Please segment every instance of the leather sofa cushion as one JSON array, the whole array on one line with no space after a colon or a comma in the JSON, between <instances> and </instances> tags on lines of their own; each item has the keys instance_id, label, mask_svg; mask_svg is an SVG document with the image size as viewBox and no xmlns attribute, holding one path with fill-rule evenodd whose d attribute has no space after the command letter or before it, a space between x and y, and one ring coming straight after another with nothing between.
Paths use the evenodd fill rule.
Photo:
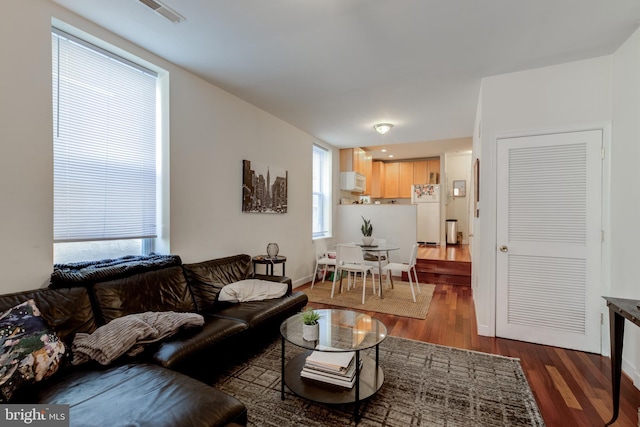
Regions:
<instances>
[{"instance_id":1,"label":"leather sofa cushion","mask_svg":"<svg viewBox=\"0 0 640 427\"><path fill-rule=\"evenodd\" d=\"M242 424L246 421L246 408L238 400L199 381L174 371L150 364L137 363L118 366L107 369L97 368L76 368L67 375L59 378L50 386L37 391L36 402L50 404L70 404L70 420L72 426L152 426L156 427L193 426L218 426L237 421Z\"/></svg>"},{"instance_id":2,"label":"leather sofa cushion","mask_svg":"<svg viewBox=\"0 0 640 427\"><path fill-rule=\"evenodd\" d=\"M260 325L273 319L279 319L284 316L288 316L304 307L308 303L308 298L306 294L302 292L293 292L295 293L280 298L260 301L250 301L239 303L218 303L218 309L211 312L212 316L237 319L244 321L252 328Z\"/></svg>"},{"instance_id":3,"label":"leather sofa cushion","mask_svg":"<svg viewBox=\"0 0 640 427\"><path fill-rule=\"evenodd\" d=\"M196 306L199 312L204 312L211 309L215 304L221 288L226 285L232 283L248 278L252 273L252 269L251 256L244 254L204 261L197 263L183 264L184 273L193 294Z\"/></svg>"},{"instance_id":4,"label":"leather sofa cushion","mask_svg":"<svg viewBox=\"0 0 640 427\"><path fill-rule=\"evenodd\" d=\"M192 296L189 290L181 267L171 267L160 270L147 272L120 279L97 283L93 287L97 306L103 323L107 323L112 320L129 314L153 311L195 312L195 307Z\"/></svg>"},{"instance_id":5,"label":"leather sofa cushion","mask_svg":"<svg viewBox=\"0 0 640 427\"><path fill-rule=\"evenodd\" d=\"M172 368L181 363L193 358L197 353L210 351L217 345L223 345L226 339L235 335L248 329L247 323L234 319L220 318L205 316L205 323L202 328L195 328L192 330L186 330L175 336L163 341L154 355L154 360L166 368ZM220 347L220 352L224 352L224 347Z\"/></svg>"},{"instance_id":6,"label":"leather sofa cushion","mask_svg":"<svg viewBox=\"0 0 640 427\"><path fill-rule=\"evenodd\" d=\"M73 288L49 289L39 289L9 294L0 295L0 312L4 312L10 308L30 299L34 299L37 307L48 324L64 342L70 346L76 332L93 333L97 328L90 299L86 288Z\"/></svg>"}]
</instances>

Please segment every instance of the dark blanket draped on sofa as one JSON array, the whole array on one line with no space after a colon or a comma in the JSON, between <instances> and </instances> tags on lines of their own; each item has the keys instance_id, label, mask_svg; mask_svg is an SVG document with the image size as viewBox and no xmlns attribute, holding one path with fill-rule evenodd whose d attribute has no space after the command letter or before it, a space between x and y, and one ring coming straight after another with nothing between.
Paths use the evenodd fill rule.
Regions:
<instances>
[{"instance_id":1,"label":"dark blanket draped on sofa","mask_svg":"<svg viewBox=\"0 0 640 427\"><path fill-rule=\"evenodd\" d=\"M163 255L152 253L151 255L145 256L139 256L131 255L118 258L93 261L89 261L54 265L54 270L51 276L49 287L55 288L81 286L94 282L117 279L135 274L152 271L174 266L179 266L183 263L178 255Z\"/></svg>"}]
</instances>

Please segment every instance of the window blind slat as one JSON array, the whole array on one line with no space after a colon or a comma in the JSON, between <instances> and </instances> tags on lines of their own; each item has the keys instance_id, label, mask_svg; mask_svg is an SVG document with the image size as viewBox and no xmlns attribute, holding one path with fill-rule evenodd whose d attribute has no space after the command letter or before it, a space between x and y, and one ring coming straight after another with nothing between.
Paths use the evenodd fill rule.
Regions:
<instances>
[{"instance_id":1,"label":"window blind slat","mask_svg":"<svg viewBox=\"0 0 640 427\"><path fill-rule=\"evenodd\" d=\"M156 238L156 75L141 67L135 67L129 62L80 41L61 32L52 30L54 149L54 242L63 242L143 238Z\"/></svg>"}]
</instances>

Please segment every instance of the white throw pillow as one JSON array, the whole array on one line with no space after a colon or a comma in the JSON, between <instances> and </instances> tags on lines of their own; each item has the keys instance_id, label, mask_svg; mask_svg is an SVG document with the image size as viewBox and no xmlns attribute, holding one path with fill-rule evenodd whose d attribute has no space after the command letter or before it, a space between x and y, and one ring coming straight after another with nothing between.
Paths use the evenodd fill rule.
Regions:
<instances>
[{"instance_id":1,"label":"white throw pillow","mask_svg":"<svg viewBox=\"0 0 640 427\"><path fill-rule=\"evenodd\" d=\"M248 279L240 281L224 286L221 290L218 297L218 301L234 302L257 301L282 297L287 292L288 286L286 283L281 283L268 281L257 279Z\"/></svg>"}]
</instances>

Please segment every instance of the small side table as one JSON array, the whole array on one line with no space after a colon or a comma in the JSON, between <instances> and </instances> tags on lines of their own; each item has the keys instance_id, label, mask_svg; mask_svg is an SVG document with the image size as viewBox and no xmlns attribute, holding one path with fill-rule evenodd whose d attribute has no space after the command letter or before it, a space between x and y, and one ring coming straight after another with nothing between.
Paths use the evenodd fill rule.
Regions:
<instances>
[{"instance_id":1,"label":"small side table","mask_svg":"<svg viewBox=\"0 0 640 427\"><path fill-rule=\"evenodd\" d=\"M638 309L640 302L639 300L616 298L604 296L609 309L610 331L611 361L612 392L613 412L611 420L604 426L608 426L614 423L618 417L619 411L621 374L622 356L625 319L640 327L640 309Z\"/></svg>"},{"instance_id":2,"label":"small side table","mask_svg":"<svg viewBox=\"0 0 640 427\"><path fill-rule=\"evenodd\" d=\"M270 257L267 255L259 255L252 258L254 276L256 273L256 265L259 264L265 265L265 273L268 275L274 275L274 264L282 264L282 276L286 276L285 269L285 265L287 258L284 256L279 255L274 257Z\"/></svg>"}]
</instances>

